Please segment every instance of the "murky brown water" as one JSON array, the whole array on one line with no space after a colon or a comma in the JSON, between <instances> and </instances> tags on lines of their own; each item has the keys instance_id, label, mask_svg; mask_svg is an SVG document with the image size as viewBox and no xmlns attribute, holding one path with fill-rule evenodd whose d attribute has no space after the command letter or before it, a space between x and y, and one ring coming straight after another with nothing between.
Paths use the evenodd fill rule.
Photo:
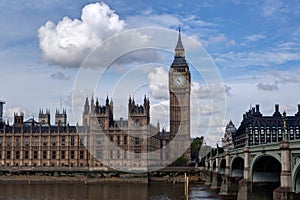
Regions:
<instances>
[{"instance_id":1,"label":"murky brown water","mask_svg":"<svg viewBox=\"0 0 300 200\"><path fill-rule=\"evenodd\" d=\"M234 198L226 198L218 196L217 192L210 189L202 184L190 184L188 198L185 195L184 184L158 183L152 183L149 184L118 183L112 183L106 184L102 183L83 185L85 184L9 184L0 184L0 200L51 200L69 200L73 199L78 200L119 200L141 200L145 199L150 200L187 200L185 199L194 200L221 200L236 199ZM273 189L270 187L260 187L254 189L255 192L251 194L251 199L267 200L272 199L272 193Z\"/></svg>"},{"instance_id":2,"label":"murky brown water","mask_svg":"<svg viewBox=\"0 0 300 200\"><path fill-rule=\"evenodd\" d=\"M22 200L29 199L37 200L78 199L87 199L94 200L92 199L111 200L140 200L144 199L155 200L182 200L187 199L184 194L184 185L182 184L157 183L145 184L124 184L126 183L118 184L113 184L93 184L89 185L75 184L43 184L39 185L11 184L4 184L0 185L0 199ZM203 199L206 200L220 200L221 198L215 193L205 186L196 184L189 187L189 200Z\"/></svg>"}]
</instances>

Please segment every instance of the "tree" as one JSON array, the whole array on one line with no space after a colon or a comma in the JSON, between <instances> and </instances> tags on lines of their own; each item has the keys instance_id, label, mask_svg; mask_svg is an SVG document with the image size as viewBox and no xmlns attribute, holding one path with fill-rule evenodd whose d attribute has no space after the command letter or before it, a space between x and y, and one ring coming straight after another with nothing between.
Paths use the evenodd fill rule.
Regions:
<instances>
[{"instance_id":1,"label":"tree","mask_svg":"<svg viewBox=\"0 0 300 200\"><path fill-rule=\"evenodd\" d=\"M199 138L199 137L196 138L192 140L194 141L192 141L190 150L191 154L191 160L197 163L201 162L200 161L199 158L199 154L203 141L204 138L202 137Z\"/></svg>"},{"instance_id":2,"label":"tree","mask_svg":"<svg viewBox=\"0 0 300 200\"><path fill-rule=\"evenodd\" d=\"M188 160L182 156L180 157L173 162L172 165L175 166L186 166L188 164Z\"/></svg>"}]
</instances>

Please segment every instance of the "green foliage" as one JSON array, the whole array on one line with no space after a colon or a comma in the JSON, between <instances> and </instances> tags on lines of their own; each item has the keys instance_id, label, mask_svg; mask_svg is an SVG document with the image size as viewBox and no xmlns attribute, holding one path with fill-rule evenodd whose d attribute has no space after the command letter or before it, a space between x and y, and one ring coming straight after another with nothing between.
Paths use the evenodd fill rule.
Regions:
<instances>
[{"instance_id":1,"label":"green foliage","mask_svg":"<svg viewBox=\"0 0 300 200\"><path fill-rule=\"evenodd\" d=\"M188 164L188 160L182 156L180 157L171 164L174 166L186 166Z\"/></svg>"},{"instance_id":2,"label":"green foliage","mask_svg":"<svg viewBox=\"0 0 300 200\"><path fill-rule=\"evenodd\" d=\"M196 138L192 141L190 149L191 155L191 160L197 162L195 163L199 163L199 152L201 148L203 141L204 138L202 137L198 138L200 137L198 137Z\"/></svg>"}]
</instances>

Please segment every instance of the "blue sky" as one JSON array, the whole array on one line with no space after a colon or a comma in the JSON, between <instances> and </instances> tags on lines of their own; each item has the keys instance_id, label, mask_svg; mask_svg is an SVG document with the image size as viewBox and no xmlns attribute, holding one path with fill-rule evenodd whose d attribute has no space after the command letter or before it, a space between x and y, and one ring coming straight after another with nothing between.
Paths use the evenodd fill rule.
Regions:
<instances>
[{"instance_id":1,"label":"blue sky","mask_svg":"<svg viewBox=\"0 0 300 200\"><path fill-rule=\"evenodd\" d=\"M242 115L251 105L260 104L262 113L269 115L273 113L274 104L279 103L281 111L286 110L288 114L294 115L299 102L300 70L299 66L300 56L300 1L295 0L287 1L274 0L258 1L243 1L237 0L215 1L103 1L95 6L96 1L73 1L69 0L57 1L45 1L31 0L22 2L0 0L1 13L0 24L1 28L0 37L0 99L6 100L5 111L5 118L11 120L13 112L24 111L27 118L33 116L37 118L39 108L50 108L52 112L62 104L71 112L71 98L79 67L83 58L94 48L96 43L102 43L111 36L133 28L150 27L158 27L177 30L180 23L184 37L191 38L200 44L211 57L215 63L224 83L226 100L225 120L220 119L210 123L214 128L210 130L215 134L214 141L222 133L224 125L223 121L228 122L231 118L237 127L240 123ZM201 103L199 115L203 114L209 121L211 113L219 111L210 107L209 100L205 98L205 84L197 74L191 75L195 84L199 81L200 87L193 87ZM160 96L154 93L163 88L148 88L144 94L149 94L153 105L153 111L157 112L167 108L167 93L160 91ZM158 65L154 67L152 73L143 67L147 72L144 77L150 81L156 80L156 76L166 75L168 61L172 61L172 56L165 55L166 60L161 62L162 68ZM120 65L130 68L135 59L141 58L141 56L132 55L120 62L115 69L119 72L118 76L112 72L108 74L107 80L122 76L123 71ZM116 105L116 118L124 115L128 99L124 99L124 105ZM109 93L108 84L103 86L98 94L101 102ZM153 114L153 123L167 117L166 113ZM79 47L70 50L70 41ZM159 63L155 54L151 54L150 58ZM183 40L187 53L189 45ZM93 24L90 20L95 18L99 21ZM70 122L75 123L74 119L70 115ZM194 135L202 134L200 129ZM119 47L128 44L124 43L119 43ZM97 13L102 8L102 15ZM96 91L89 91L90 95ZM75 103L80 105L81 101ZM163 85L165 80L161 80Z\"/></svg>"}]
</instances>

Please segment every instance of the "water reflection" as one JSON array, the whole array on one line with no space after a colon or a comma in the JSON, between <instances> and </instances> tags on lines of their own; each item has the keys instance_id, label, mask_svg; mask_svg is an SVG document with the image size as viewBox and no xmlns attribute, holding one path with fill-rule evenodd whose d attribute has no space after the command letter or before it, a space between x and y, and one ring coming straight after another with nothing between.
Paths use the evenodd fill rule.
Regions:
<instances>
[{"instance_id":1,"label":"water reflection","mask_svg":"<svg viewBox=\"0 0 300 200\"><path fill-rule=\"evenodd\" d=\"M91 200L95 199L110 200L120 200L118 199L127 200L141 199L158 200L185 200L184 191L184 184L155 183L147 184L113 184L92 184L88 185L76 184L40 184L42 185L34 184L29 185L21 184L4 184L0 186L0 199L26 200L29 199L40 200L45 199L49 200L64 199L87 199ZM189 192L189 200L203 199L206 200L220 200L221 198L215 193L203 185L199 184L195 185L190 185Z\"/></svg>"}]
</instances>

